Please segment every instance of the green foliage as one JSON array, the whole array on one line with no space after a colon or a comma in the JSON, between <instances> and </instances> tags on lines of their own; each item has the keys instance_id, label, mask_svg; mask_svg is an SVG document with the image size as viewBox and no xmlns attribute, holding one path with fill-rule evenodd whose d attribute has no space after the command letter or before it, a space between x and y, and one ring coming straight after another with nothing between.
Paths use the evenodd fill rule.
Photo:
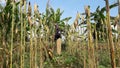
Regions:
<instances>
[{"instance_id":1,"label":"green foliage","mask_svg":"<svg viewBox=\"0 0 120 68\"><path fill-rule=\"evenodd\" d=\"M107 68L105 66L101 65L99 65L98 68Z\"/></svg>"},{"instance_id":2,"label":"green foliage","mask_svg":"<svg viewBox=\"0 0 120 68\"><path fill-rule=\"evenodd\" d=\"M105 52L100 52L99 57L100 61L99 59L99 65L103 66L104 67L108 67L109 68L111 64L110 65L110 60L108 51L103 51Z\"/></svg>"},{"instance_id":3,"label":"green foliage","mask_svg":"<svg viewBox=\"0 0 120 68\"><path fill-rule=\"evenodd\" d=\"M9 0L6 2L6 6L4 7L3 8L3 9L0 13L0 23L1 21L0 25L0 29L3 30L4 28L3 35L4 33L3 37L4 37L6 41L9 40L10 32L11 26L12 22L11 24L12 20L12 15L10 14L14 14L15 15L14 19L15 17L15 21L16 23L15 24L16 26L19 21L19 13L18 15L19 11L19 7L18 6L20 2L15 3L15 12L12 12L13 4L12 6L11 0Z\"/></svg>"},{"instance_id":4,"label":"green foliage","mask_svg":"<svg viewBox=\"0 0 120 68\"><path fill-rule=\"evenodd\" d=\"M64 63L67 65L69 65L75 63L77 60L77 58L73 56L67 56Z\"/></svg>"}]
</instances>

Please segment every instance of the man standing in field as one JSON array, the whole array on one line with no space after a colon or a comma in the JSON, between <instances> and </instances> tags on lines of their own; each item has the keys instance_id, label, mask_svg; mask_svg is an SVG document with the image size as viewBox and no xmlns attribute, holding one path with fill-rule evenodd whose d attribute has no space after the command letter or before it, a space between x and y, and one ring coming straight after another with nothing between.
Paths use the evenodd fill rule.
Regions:
<instances>
[{"instance_id":1,"label":"man standing in field","mask_svg":"<svg viewBox=\"0 0 120 68\"><path fill-rule=\"evenodd\" d=\"M60 29L57 23L55 26L55 38L54 39L56 43L57 47L57 54L60 55L61 53L61 34Z\"/></svg>"}]
</instances>

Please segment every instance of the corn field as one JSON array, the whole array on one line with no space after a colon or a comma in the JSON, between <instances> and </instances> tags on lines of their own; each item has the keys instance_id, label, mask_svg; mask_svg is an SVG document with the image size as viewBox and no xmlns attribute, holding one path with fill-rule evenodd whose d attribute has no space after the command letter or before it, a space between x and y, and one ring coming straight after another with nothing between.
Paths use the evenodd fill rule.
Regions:
<instances>
[{"instance_id":1,"label":"corn field","mask_svg":"<svg viewBox=\"0 0 120 68\"><path fill-rule=\"evenodd\" d=\"M72 24L73 25L68 24L69 20L73 17L68 17L61 19L61 17L63 13L59 8L55 10L50 5L49 0L46 4L46 8L45 12L41 13L38 9L39 8L37 4L36 4L32 7L30 2L26 0L22 0L18 1L14 0L6 0L6 5L3 7L0 3L0 68L120 68L120 38L119 33L120 27L119 23L120 21L120 11L118 14L116 17L111 17L110 14L110 9L116 7L120 6L119 1L118 2L111 5L109 5L109 0L105 0L105 2L106 6L102 8L97 7L95 12L91 13L90 6L85 5L84 9L84 13L77 12L76 17ZM117 30L114 28L118 28Z\"/></svg>"}]
</instances>

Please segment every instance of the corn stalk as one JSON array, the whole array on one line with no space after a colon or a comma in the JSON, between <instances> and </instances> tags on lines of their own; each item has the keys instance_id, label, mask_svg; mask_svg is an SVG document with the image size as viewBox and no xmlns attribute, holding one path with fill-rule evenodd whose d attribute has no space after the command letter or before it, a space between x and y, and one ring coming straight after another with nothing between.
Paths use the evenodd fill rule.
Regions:
<instances>
[{"instance_id":1,"label":"corn stalk","mask_svg":"<svg viewBox=\"0 0 120 68\"><path fill-rule=\"evenodd\" d=\"M113 41L112 32L110 21L110 17L109 4L109 0L106 0L106 13L107 21L108 33L109 40L110 52L111 60L111 64L112 68L116 68L115 58L114 45Z\"/></svg>"},{"instance_id":2,"label":"corn stalk","mask_svg":"<svg viewBox=\"0 0 120 68\"><path fill-rule=\"evenodd\" d=\"M120 26L120 0L118 0L118 8L119 20L119 28Z\"/></svg>"},{"instance_id":3,"label":"corn stalk","mask_svg":"<svg viewBox=\"0 0 120 68\"><path fill-rule=\"evenodd\" d=\"M29 1L28 10L28 20L30 27L29 25L30 29L30 68L33 68L33 46L32 33L32 19L31 21L32 10L30 2Z\"/></svg>"},{"instance_id":4,"label":"corn stalk","mask_svg":"<svg viewBox=\"0 0 120 68\"><path fill-rule=\"evenodd\" d=\"M97 57L95 58L96 62L95 60L96 64L95 66L97 67L95 68L98 68L99 63L98 58L98 54L97 54L98 52L98 39L97 32L96 28L97 28L95 23L95 50L97 51L95 51L97 55L94 57Z\"/></svg>"},{"instance_id":5,"label":"corn stalk","mask_svg":"<svg viewBox=\"0 0 120 68\"><path fill-rule=\"evenodd\" d=\"M24 32L23 35L24 33L23 38L24 38L23 41L23 68L24 68L24 63L25 63L24 59L25 55L25 44L26 46L25 42L26 43L25 39L26 35L26 18L24 18L24 22L23 26L24 30L22 31ZM27 13L26 12L26 0L24 2L24 11L25 17Z\"/></svg>"},{"instance_id":6,"label":"corn stalk","mask_svg":"<svg viewBox=\"0 0 120 68\"><path fill-rule=\"evenodd\" d=\"M94 46L92 40L91 28L90 17L90 10L88 6L86 6L85 9L86 14L87 18L87 23L88 37L88 47L89 57L88 55L89 59L88 63L89 61L89 67L91 68L95 68L95 63L94 50ZM91 60L91 58L92 58L92 59Z\"/></svg>"},{"instance_id":7,"label":"corn stalk","mask_svg":"<svg viewBox=\"0 0 120 68\"><path fill-rule=\"evenodd\" d=\"M14 17L15 17L14 13L15 7L15 3L16 2L12 1L13 6L12 11L12 22L11 26L12 24L11 33L11 43L10 56L10 68L12 68L13 64L12 64L13 52L12 54L13 48L13 42L14 30L14 24L15 20Z\"/></svg>"},{"instance_id":8,"label":"corn stalk","mask_svg":"<svg viewBox=\"0 0 120 68\"><path fill-rule=\"evenodd\" d=\"M23 4L22 0L20 2L20 17L21 29L21 37L20 50L20 68L23 68L23 17L22 6L22 2Z\"/></svg>"},{"instance_id":9,"label":"corn stalk","mask_svg":"<svg viewBox=\"0 0 120 68\"><path fill-rule=\"evenodd\" d=\"M35 39L34 37L35 42L34 49L34 53L35 57L34 55L35 59L34 57L35 62L34 63L34 67L37 68L37 40L36 33L37 35L37 30L36 25L37 27L36 22L37 10L38 10L37 7L36 3L34 6L34 16L35 14L34 19L34 24L35 22L34 26L35 25L34 29L35 33L34 31L35 35Z\"/></svg>"},{"instance_id":10,"label":"corn stalk","mask_svg":"<svg viewBox=\"0 0 120 68\"><path fill-rule=\"evenodd\" d=\"M43 45L40 37L40 40L39 40L41 44L40 47L40 68L43 68L43 53L42 55L43 52L42 47L43 49Z\"/></svg>"}]
</instances>

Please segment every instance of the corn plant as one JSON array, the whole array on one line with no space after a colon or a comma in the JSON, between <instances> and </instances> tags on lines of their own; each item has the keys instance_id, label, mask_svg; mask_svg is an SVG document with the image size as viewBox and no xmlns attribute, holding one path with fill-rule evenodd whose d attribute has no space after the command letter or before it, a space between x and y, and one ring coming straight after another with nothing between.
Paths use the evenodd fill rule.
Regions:
<instances>
[{"instance_id":1,"label":"corn plant","mask_svg":"<svg viewBox=\"0 0 120 68\"><path fill-rule=\"evenodd\" d=\"M25 57L24 59L25 55L25 51L26 41L25 39L26 35L26 23L27 23L25 19L27 18L24 18L24 22L23 26L24 30L23 29L24 34L23 32L23 39L24 37L23 42L23 68L24 68L25 63L25 59L24 61ZM24 6L24 15L27 16L26 9L26 1L23 2Z\"/></svg>"},{"instance_id":2,"label":"corn plant","mask_svg":"<svg viewBox=\"0 0 120 68\"><path fill-rule=\"evenodd\" d=\"M15 2L14 1L12 2L13 6L12 13L13 11L12 18L12 22L11 26L12 24L11 33L11 44L10 57L10 68L12 68L13 64L12 65L12 61L13 55L12 57L13 53L12 55L13 47L13 38L14 34L13 36L14 31L13 33L14 29L14 22L15 22L14 18L14 14L15 6Z\"/></svg>"},{"instance_id":3,"label":"corn plant","mask_svg":"<svg viewBox=\"0 0 120 68\"><path fill-rule=\"evenodd\" d=\"M30 2L29 1L28 10L28 20L30 27L29 25L30 29L30 68L34 67L33 66L33 46L32 33L33 33L32 30L32 24L33 22L31 18L32 14L32 10Z\"/></svg>"},{"instance_id":4,"label":"corn plant","mask_svg":"<svg viewBox=\"0 0 120 68\"><path fill-rule=\"evenodd\" d=\"M87 24L88 36L88 52L90 52L88 58L89 56L89 62L90 68L95 68L95 64L94 51L94 46L92 40L91 28L90 19L90 11L88 5L86 8L85 6L85 11L87 18ZM91 59L92 58L94 59Z\"/></svg>"},{"instance_id":5,"label":"corn plant","mask_svg":"<svg viewBox=\"0 0 120 68\"><path fill-rule=\"evenodd\" d=\"M109 0L104 1L106 2L106 10L107 22L108 31L109 41L110 48L111 58L111 64L112 68L116 68L115 57L114 46L112 34L110 23L110 18L109 5Z\"/></svg>"},{"instance_id":6,"label":"corn plant","mask_svg":"<svg viewBox=\"0 0 120 68\"><path fill-rule=\"evenodd\" d=\"M36 23L37 16L39 15L38 12L38 8L36 4L34 6L34 16L35 14L34 18L34 22L36 26L34 28L35 37L34 40L35 41L34 48L35 51L33 52L35 53L34 56L35 57L34 60L35 61L34 64L35 62L34 67L37 68L37 36L36 38L37 31L37 27L38 25Z\"/></svg>"},{"instance_id":7,"label":"corn plant","mask_svg":"<svg viewBox=\"0 0 120 68\"><path fill-rule=\"evenodd\" d=\"M21 0L20 3L20 17L21 29L21 37L20 50L20 68L23 68L23 16L22 7L23 1Z\"/></svg>"}]
</instances>

